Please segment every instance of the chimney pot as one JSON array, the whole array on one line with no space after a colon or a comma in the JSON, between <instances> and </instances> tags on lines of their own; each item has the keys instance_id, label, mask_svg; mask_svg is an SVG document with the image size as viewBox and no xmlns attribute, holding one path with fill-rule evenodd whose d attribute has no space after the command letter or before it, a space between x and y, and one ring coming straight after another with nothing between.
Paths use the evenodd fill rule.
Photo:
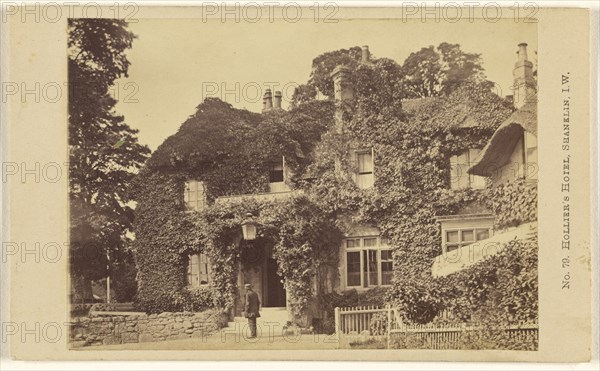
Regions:
<instances>
[{"instance_id":1,"label":"chimney pot","mask_svg":"<svg viewBox=\"0 0 600 371\"><path fill-rule=\"evenodd\" d=\"M525 43L518 44L519 49L517 53L518 55L517 61L513 70L514 83L513 86L514 92L513 99L513 103L516 108L522 108L526 103L535 102L537 92L535 80L533 76L533 63L527 59L527 44Z\"/></svg>"},{"instance_id":2,"label":"chimney pot","mask_svg":"<svg viewBox=\"0 0 600 371\"><path fill-rule=\"evenodd\" d=\"M527 48L528 44L526 43L521 43L517 46L519 46L518 57L520 61L524 61L528 60L527 52Z\"/></svg>"},{"instance_id":3,"label":"chimney pot","mask_svg":"<svg viewBox=\"0 0 600 371\"><path fill-rule=\"evenodd\" d=\"M272 96L271 89L266 89L265 93L263 97L263 112L271 110L273 106L272 101Z\"/></svg>"},{"instance_id":4,"label":"chimney pot","mask_svg":"<svg viewBox=\"0 0 600 371\"><path fill-rule=\"evenodd\" d=\"M274 98L274 108L277 109L281 109L281 105L282 95L281 91L275 91Z\"/></svg>"},{"instance_id":5,"label":"chimney pot","mask_svg":"<svg viewBox=\"0 0 600 371\"><path fill-rule=\"evenodd\" d=\"M370 55L369 48L367 45L363 45L361 49L361 61L364 63L368 63L370 59Z\"/></svg>"}]
</instances>

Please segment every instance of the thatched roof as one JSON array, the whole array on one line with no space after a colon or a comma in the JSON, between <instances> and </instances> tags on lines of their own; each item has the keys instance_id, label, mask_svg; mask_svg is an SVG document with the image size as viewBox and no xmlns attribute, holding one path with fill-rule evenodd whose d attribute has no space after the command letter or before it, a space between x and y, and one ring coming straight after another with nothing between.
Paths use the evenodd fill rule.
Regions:
<instances>
[{"instance_id":1,"label":"thatched roof","mask_svg":"<svg viewBox=\"0 0 600 371\"><path fill-rule=\"evenodd\" d=\"M513 151L524 131L529 132L537 137L537 105L534 103L528 103L509 116L497 129L486 146L474 161L474 165L468 169L468 173L473 175L490 176L490 172L494 171L508 162Z\"/></svg>"},{"instance_id":2,"label":"thatched roof","mask_svg":"<svg viewBox=\"0 0 600 371\"><path fill-rule=\"evenodd\" d=\"M474 112L472 107L470 107L468 102L462 102L458 103L450 102L445 102L442 98L436 97L426 97L424 98L406 99L402 101L402 106L405 111L410 114L416 114L420 111L435 115L436 112L441 110L444 116L448 121L445 126L456 128L470 128L474 127L487 126L489 123L481 116L481 112Z\"/></svg>"}]
</instances>

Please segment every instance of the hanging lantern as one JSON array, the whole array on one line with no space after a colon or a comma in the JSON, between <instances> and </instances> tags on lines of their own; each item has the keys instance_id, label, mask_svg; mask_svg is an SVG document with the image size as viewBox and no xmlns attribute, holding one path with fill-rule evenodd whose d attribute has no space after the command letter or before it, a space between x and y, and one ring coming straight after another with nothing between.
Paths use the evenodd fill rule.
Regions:
<instances>
[{"instance_id":1,"label":"hanging lantern","mask_svg":"<svg viewBox=\"0 0 600 371\"><path fill-rule=\"evenodd\" d=\"M253 221L252 216L253 215L249 213L246 215L246 219L242 225L243 239L249 241L255 240L256 236L257 227L257 223Z\"/></svg>"}]
</instances>

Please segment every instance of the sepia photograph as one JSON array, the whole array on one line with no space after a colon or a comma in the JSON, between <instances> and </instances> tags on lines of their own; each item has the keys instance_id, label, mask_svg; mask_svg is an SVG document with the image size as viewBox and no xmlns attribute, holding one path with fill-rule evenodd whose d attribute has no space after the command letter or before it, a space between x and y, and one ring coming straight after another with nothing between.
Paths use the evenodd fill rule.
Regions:
<instances>
[{"instance_id":1,"label":"sepia photograph","mask_svg":"<svg viewBox=\"0 0 600 371\"><path fill-rule=\"evenodd\" d=\"M511 21L444 24L382 20L346 20L338 23L288 22L233 24L198 19L160 20L68 19L69 122L70 288L71 319L69 347L83 350L176 349L383 349L538 350L537 130L537 24Z\"/></svg>"},{"instance_id":2,"label":"sepia photograph","mask_svg":"<svg viewBox=\"0 0 600 371\"><path fill-rule=\"evenodd\" d=\"M111 369L413 369L470 370L493 369L598 369L600 259L598 255L598 44L599 5L584 4L435 2L227 2L2 3L0 18L0 155L2 168L0 298L0 370L49 369L103 369L109 360Z\"/></svg>"}]
</instances>

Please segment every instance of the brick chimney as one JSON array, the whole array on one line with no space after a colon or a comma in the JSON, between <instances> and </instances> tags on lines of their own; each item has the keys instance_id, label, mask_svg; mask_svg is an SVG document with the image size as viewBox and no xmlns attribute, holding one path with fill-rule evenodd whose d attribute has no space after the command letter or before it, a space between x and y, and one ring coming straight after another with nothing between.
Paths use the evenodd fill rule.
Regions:
<instances>
[{"instance_id":1,"label":"brick chimney","mask_svg":"<svg viewBox=\"0 0 600 371\"><path fill-rule=\"evenodd\" d=\"M263 110L261 111L265 112L271 110L273 106L272 101L272 96L271 89L266 89L265 93L263 97Z\"/></svg>"},{"instance_id":2,"label":"brick chimney","mask_svg":"<svg viewBox=\"0 0 600 371\"><path fill-rule=\"evenodd\" d=\"M361 62L364 63L368 63L370 60L370 55L369 48L367 45L363 45L361 49Z\"/></svg>"},{"instance_id":3,"label":"brick chimney","mask_svg":"<svg viewBox=\"0 0 600 371\"><path fill-rule=\"evenodd\" d=\"M334 96L336 105L335 116L335 123L337 131L341 133L344 126L343 115L345 109L353 99L353 88L350 74L351 70L347 67L343 65L338 65L333 71L330 76L332 77L334 85Z\"/></svg>"},{"instance_id":4,"label":"brick chimney","mask_svg":"<svg viewBox=\"0 0 600 371\"><path fill-rule=\"evenodd\" d=\"M274 109L281 109L282 94L281 91L275 91L274 96L274 100L273 105Z\"/></svg>"},{"instance_id":5,"label":"brick chimney","mask_svg":"<svg viewBox=\"0 0 600 371\"><path fill-rule=\"evenodd\" d=\"M528 60L527 51L527 43L520 43L518 53L517 51L518 58L513 71L514 84L513 85L514 95L513 99L514 105L517 109L520 108L529 102L535 102L536 98L536 84L533 75L533 63Z\"/></svg>"}]
</instances>

